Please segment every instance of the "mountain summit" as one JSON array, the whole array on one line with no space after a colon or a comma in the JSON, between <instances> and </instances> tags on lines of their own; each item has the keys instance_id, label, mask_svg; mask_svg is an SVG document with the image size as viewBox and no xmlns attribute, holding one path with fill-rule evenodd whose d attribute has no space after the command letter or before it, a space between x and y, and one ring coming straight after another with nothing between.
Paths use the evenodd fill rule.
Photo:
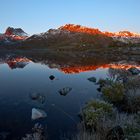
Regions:
<instances>
[{"instance_id":1,"label":"mountain summit","mask_svg":"<svg viewBox=\"0 0 140 140\"><path fill-rule=\"evenodd\" d=\"M99 29L91 28L79 25L71 24L67 24L65 25L60 27L59 29L64 30L65 30L73 32L85 33L92 34L103 34Z\"/></svg>"},{"instance_id":2,"label":"mountain summit","mask_svg":"<svg viewBox=\"0 0 140 140\"><path fill-rule=\"evenodd\" d=\"M101 46L107 46L111 44L113 44L117 42L128 44L130 43L135 44L140 43L140 34L135 33L127 31L113 32L109 32L107 31L105 32L95 28L91 28L79 25L71 24L67 24L63 26L62 26L57 29L51 29L46 32L38 34L35 34L29 37L27 33L25 32L20 28L16 28L10 27L7 28L4 34L0 34L0 44L2 44L2 46L4 42L5 45L13 43L23 42L23 45L26 46L45 46L57 45L55 46L62 45L85 44L83 45L88 44L88 46L96 46L94 45Z\"/></svg>"},{"instance_id":3,"label":"mountain summit","mask_svg":"<svg viewBox=\"0 0 140 140\"><path fill-rule=\"evenodd\" d=\"M73 32L78 32L90 34L103 34L107 36L114 37L114 36L123 37L140 37L140 34L131 32L130 31L126 31L114 32L107 32L109 31L103 32L98 29L92 28L91 28L84 26L72 24L67 24L65 25L60 27L59 29L64 30L70 31Z\"/></svg>"},{"instance_id":4,"label":"mountain summit","mask_svg":"<svg viewBox=\"0 0 140 140\"><path fill-rule=\"evenodd\" d=\"M0 34L0 45L10 45L14 43L14 44L20 42L18 41L22 41L28 38L28 34L25 32L20 28L18 28L8 27L5 32L6 33Z\"/></svg>"},{"instance_id":5,"label":"mountain summit","mask_svg":"<svg viewBox=\"0 0 140 140\"><path fill-rule=\"evenodd\" d=\"M98 30L100 29L91 28L79 25L71 24L67 24L63 26L62 26L58 29L63 30L64 30L72 32L84 33L92 35L103 35L108 37L112 37L115 40L120 41L124 43L140 43L140 34L131 32L129 31L112 32L105 31L105 32Z\"/></svg>"},{"instance_id":6,"label":"mountain summit","mask_svg":"<svg viewBox=\"0 0 140 140\"><path fill-rule=\"evenodd\" d=\"M8 27L5 32L5 35L10 35L8 36L13 35L19 36L26 37L28 36L28 34L24 32L21 28L18 28Z\"/></svg>"}]
</instances>

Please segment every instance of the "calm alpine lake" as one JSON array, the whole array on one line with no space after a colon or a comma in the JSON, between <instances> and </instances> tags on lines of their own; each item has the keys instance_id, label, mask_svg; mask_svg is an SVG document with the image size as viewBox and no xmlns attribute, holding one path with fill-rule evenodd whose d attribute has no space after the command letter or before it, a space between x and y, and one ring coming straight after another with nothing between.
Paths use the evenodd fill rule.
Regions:
<instances>
[{"instance_id":1,"label":"calm alpine lake","mask_svg":"<svg viewBox=\"0 0 140 140\"><path fill-rule=\"evenodd\" d=\"M129 63L123 62L98 65L98 63L95 65L66 65L60 65L55 63L51 63L46 60L44 64L42 61L33 61L25 57L10 57L1 59L0 70L0 109L1 107L0 116L0 135L2 139L16 140L20 139L30 132L36 123L40 123L44 127L49 139L57 140L62 139L64 135L71 135L77 132L77 125L80 121L80 117L78 115L85 103L93 98L97 98L100 96L100 92L97 90L98 86L93 82L87 79L95 76L96 81L101 78L109 77L109 68L124 68L126 69L134 65L138 67L140 66L131 62ZM46 116L38 118L33 113L33 109L38 110L42 110Z\"/></svg>"}]
</instances>

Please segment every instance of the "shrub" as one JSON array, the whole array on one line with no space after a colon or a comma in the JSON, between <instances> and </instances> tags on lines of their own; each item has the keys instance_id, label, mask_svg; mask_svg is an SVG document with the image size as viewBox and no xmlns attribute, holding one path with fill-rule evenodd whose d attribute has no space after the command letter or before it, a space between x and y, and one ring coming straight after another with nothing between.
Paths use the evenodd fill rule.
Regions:
<instances>
[{"instance_id":1,"label":"shrub","mask_svg":"<svg viewBox=\"0 0 140 140\"><path fill-rule=\"evenodd\" d=\"M87 104L83 110L83 115L82 113L84 120L84 124L85 122L86 126L93 127L95 127L98 121L99 120L105 117L105 116L109 116L108 117L112 115L113 115L113 109L112 105L106 102L97 100L93 100L87 103Z\"/></svg>"},{"instance_id":2,"label":"shrub","mask_svg":"<svg viewBox=\"0 0 140 140\"><path fill-rule=\"evenodd\" d=\"M124 97L124 88L123 84L115 82L115 83L112 84L107 86L103 87L102 91L103 95L104 98L110 102L115 103L122 101Z\"/></svg>"}]
</instances>

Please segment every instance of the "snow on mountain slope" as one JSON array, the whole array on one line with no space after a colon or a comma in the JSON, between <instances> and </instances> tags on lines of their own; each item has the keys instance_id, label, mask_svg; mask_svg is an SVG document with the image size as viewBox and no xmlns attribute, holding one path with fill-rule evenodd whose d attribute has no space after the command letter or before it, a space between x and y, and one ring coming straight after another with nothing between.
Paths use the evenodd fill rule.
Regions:
<instances>
[{"instance_id":1,"label":"snow on mountain slope","mask_svg":"<svg viewBox=\"0 0 140 140\"><path fill-rule=\"evenodd\" d=\"M22 41L28 38L29 35L26 33L20 28L16 28L8 27L5 32L4 34L0 34L0 45L4 45L7 44L5 45L16 43L20 41Z\"/></svg>"},{"instance_id":2,"label":"snow on mountain slope","mask_svg":"<svg viewBox=\"0 0 140 140\"><path fill-rule=\"evenodd\" d=\"M130 31L126 31L114 32L115 33L111 32L103 32L98 29L86 27L84 26L71 24L67 24L65 25L60 27L59 29L64 30L70 31L73 32L77 32L91 34L95 35L96 34L100 34L110 37L112 37L115 41L117 41L115 40L120 41L124 43L140 43L140 34L131 32Z\"/></svg>"},{"instance_id":3,"label":"snow on mountain slope","mask_svg":"<svg viewBox=\"0 0 140 140\"><path fill-rule=\"evenodd\" d=\"M24 38L28 37L28 34L24 32L21 28L18 28L8 27L5 32L5 35L10 36L15 36L26 37Z\"/></svg>"},{"instance_id":4,"label":"snow on mountain slope","mask_svg":"<svg viewBox=\"0 0 140 140\"><path fill-rule=\"evenodd\" d=\"M71 35L71 33L77 33L81 34L83 33L93 35L103 35L108 37L112 37L114 40L115 41L120 41L124 43L140 43L140 34L135 33L127 31L113 32L105 32L98 30L100 29L91 28L79 25L71 24L67 24L63 26L62 26L57 29L51 29L48 31L44 33L34 35L28 38L31 40L34 39L39 39L39 40L43 39L47 39L52 36L53 38L53 36L62 35L62 34L65 35Z\"/></svg>"},{"instance_id":5,"label":"snow on mountain slope","mask_svg":"<svg viewBox=\"0 0 140 140\"><path fill-rule=\"evenodd\" d=\"M10 27L7 28L4 34L0 34L0 44L6 43L4 44L14 43L20 41L26 42L28 46L29 41L30 43L33 41L38 44L44 42L44 44L47 42L52 42L57 44L58 43L56 42L69 40L69 42L76 42L76 39L79 39L79 41L81 37L86 38L87 41L89 37L93 35L96 39L97 35L98 37L97 43L100 39L100 41L108 41L107 38L111 38L115 41L119 41L125 43L135 43L140 43L140 34L135 33L127 31L114 32L105 32L98 30L100 29L91 28L79 25L71 24L67 24L63 26L62 26L57 29L51 29L46 32L38 34L33 34L35 35L30 36L20 28L16 28ZM85 34L89 34L87 35Z\"/></svg>"}]
</instances>

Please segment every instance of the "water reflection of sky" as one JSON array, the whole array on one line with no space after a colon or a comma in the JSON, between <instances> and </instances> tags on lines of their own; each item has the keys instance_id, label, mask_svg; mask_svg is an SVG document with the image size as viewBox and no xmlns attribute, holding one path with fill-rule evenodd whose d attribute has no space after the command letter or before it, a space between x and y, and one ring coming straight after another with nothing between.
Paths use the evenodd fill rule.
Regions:
<instances>
[{"instance_id":1,"label":"water reflection of sky","mask_svg":"<svg viewBox=\"0 0 140 140\"><path fill-rule=\"evenodd\" d=\"M46 65L36 64L31 62L22 69L20 68L14 69L10 69L7 64L1 64L0 67L0 107L2 108L0 114L1 117L0 122L0 131L10 131L14 135L23 135L29 131L33 126L36 122L40 122L47 126L47 131L50 137L58 140L58 136L62 133L66 133L70 131L75 131L76 126L75 122L79 121L78 114L81 108L85 103L87 101L92 98L96 98L98 96L97 87L93 83L88 81L87 78L94 76L98 79L107 75L107 69L98 69L94 71L85 72L76 74L66 74L62 72L57 69L51 69ZM47 118L34 121L31 120L31 111L33 107L44 109L47 113ZM29 97L29 94L36 91L41 93L46 96L46 101L43 105L31 100ZM59 94L58 90L65 87L71 87L72 91L65 96ZM50 75L55 75L56 80L51 81L49 78Z\"/></svg>"},{"instance_id":2,"label":"water reflection of sky","mask_svg":"<svg viewBox=\"0 0 140 140\"><path fill-rule=\"evenodd\" d=\"M34 63L28 59L23 57L24 58L14 58L4 61L7 63L0 63L0 105L1 109L0 116L0 132L2 131L10 132L10 140L15 139L15 135L20 137L30 132L35 123L39 122L43 124L46 128L46 132L48 133L50 139L59 140L59 137L65 133L76 132L76 124L79 120L78 114L87 101L93 98L99 97L99 92L96 90L98 86L86 79L92 77L96 77L96 79L104 78L108 76L108 68L122 68L127 69L134 66L139 68L140 66L134 63L124 63L125 61L117 63L104 64L90 65L78 65L70 66L65 64L61 65L56 63L50 63L47 65L39 63ZM47 113L47 118L31 121L31 112L32 108L39 108L43 110ZM30 94L36 92L40 93L44 95L46 100L44 104L31 100ZM65 96L60 95L59 90L66 87L69 87L73 89ZM52 75L56 78L54 80L50 80L50 75Z\"/></svg>"}]
</instances>

